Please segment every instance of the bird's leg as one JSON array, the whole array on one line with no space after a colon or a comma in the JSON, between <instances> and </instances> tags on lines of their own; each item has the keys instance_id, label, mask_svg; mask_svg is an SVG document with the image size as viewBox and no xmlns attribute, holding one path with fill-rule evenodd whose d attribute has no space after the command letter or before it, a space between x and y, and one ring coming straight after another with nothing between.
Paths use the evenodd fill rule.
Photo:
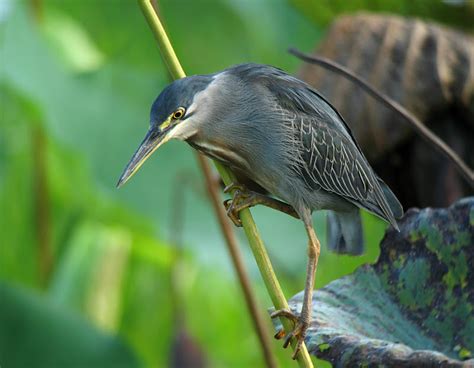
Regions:
<instances>
[{"instance_id":1,"label":"bird's leg","mask_svg":"<svg viewBox=\"0 0 474 368\"><path fill-rule=\"evenodd\" d=\"M234 191L233 198L224 201L224 205L226 208L228 216L236 226L242 226L238 213L242 210L248 208L258 205L264 205L282 212L294 217L299 219L299 217L293 207L283 202L268 196L248 190L244 185L232 183L224 189L225 194L231 191Z\"/></svg>"},{"instance_id":2,"label":"bird's leg","mask_svg":"<svg viewBox=\"0 0 474 368\"><path fill-rule=\"evenodd\" d=\"M305 337L307 329L311 321L312 307L312 295L314 287L315 276L320 252L320 244L313 227L311 221L305 221L305 225L308 236L308 258L307 271L302 310L299 317L290 311L286 310L278 310L270 314L272 318L280 317L289 318L295 325L294 330L287 334L284 343L284 349L288 346L293 336L297 342L292 358L295 359L300 349ZM282 331L278 331L275 336L278 340L285 335Z\"/></svg>"}]
</instances>

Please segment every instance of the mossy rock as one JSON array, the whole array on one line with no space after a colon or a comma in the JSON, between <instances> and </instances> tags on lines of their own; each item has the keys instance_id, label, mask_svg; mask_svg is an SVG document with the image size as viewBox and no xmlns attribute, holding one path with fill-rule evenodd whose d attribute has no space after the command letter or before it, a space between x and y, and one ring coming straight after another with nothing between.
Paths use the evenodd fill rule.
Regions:
<instances>
[{"instance_id":1,"label":"mossy rock","mask_svg":"<svg viewBox=\"0 0 474 368\"><path fill-rule=\"evenodd\" d=\"M447 209L437 209L409 210L400 222L400 233L389 229L381 244L381 254L376 264L362 266L352 274L335 281L313 294L313 320L306 338L306 343L310 353L330 362L336 367L474 367L474 196L462 200ZM300 312L304 293L299 293L289 301L291 310Z\"/></svg>"}]
</instances>

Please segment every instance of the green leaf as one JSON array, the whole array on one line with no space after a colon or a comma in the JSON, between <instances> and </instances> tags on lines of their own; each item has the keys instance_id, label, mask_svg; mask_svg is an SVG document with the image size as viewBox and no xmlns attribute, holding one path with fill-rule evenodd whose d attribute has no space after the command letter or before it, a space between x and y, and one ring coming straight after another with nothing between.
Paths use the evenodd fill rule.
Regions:
<instances>
[{"instance_id":1,"label":"green leaf","mask_svg":"<svg viewBox=\"0 0 474 368\"><path fill-rule=\"evenodd\" d=\"M1 282L0 287L0 361L3 366L12 368L19 367L115 367L138 367L139 363L130 350L119 338L99 332L86 321L76 315L47 302L44 298L32 292Z\"/></svg>"},{"instance_id":2,"label":"green leaf","mask_svg":"<svg viewBox=\"0 0 474 368\"><path fill-rule=\"evenodd\" d=\"M77 72L87 72L97 70L104 62L105 57L95 45L84 29L65 13L58 11L46 12L47 19L42 22L47 39L51 40L52 46L57 49L58 54L62 57L64 64L68 65L71 69ZM60 28L61 32L56 31Z\"/></svg>"},{"instance_id":3,"label":"green leaf","mask_svg":"<svg viewBox=\"0 0 474 368\"><path fill-rule=\"evenodd\" d=\"M170 277L171 267L174 256L173 249L143 234L138 234L124 227L114 226L107 226L101 223L88 221L76 226L72 235L53 275L48 293L49 298L58 305L79 311L95 324L108 331L114 332L119 331L141 359L149 366L165 366L172 329L172 306L170 298Z\"/></svg>"},{"instance_id":4,"label":"green leaf","mask_svg":"<svg viewBox=\"0 0 474 368\"><path fill-rule=\"evenodd\" d=\"M447 209L409 210L400 223L400 234L393 229L387 232L381 246L381 254L376 264L362 266L352 274L335 281L313 294L313 321L305 339L311 353L338 366L378 365L403 367L424 366L441 366L442 362L460 367L463 360L471 359L474 351L474 271L474 197L461 200ZM301 309L303 294L299 293L290 300L290 306L294 312Z\"/></svg>"}]
</instances>

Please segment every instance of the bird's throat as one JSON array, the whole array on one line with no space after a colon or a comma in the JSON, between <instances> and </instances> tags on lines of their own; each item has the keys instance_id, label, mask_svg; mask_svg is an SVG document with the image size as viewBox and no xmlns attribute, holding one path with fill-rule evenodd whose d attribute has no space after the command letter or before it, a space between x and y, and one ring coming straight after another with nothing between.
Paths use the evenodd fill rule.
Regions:
<instances>
[{"instance_id":1,"label":"bird's throat","mask_svg":"<svg viewBox=\"0 0 474 368\"><path fill-rule=\"evenodd\" d=\"M219 161L228 166L240 169L241 170L248 170L249 166L246 160L240 155L236 152L230 150L213 143L204 142L199 140L187 140L187 143L191 145L195 149L201 152L205 155L211 158Z\"/></svg>"}]
</instances>

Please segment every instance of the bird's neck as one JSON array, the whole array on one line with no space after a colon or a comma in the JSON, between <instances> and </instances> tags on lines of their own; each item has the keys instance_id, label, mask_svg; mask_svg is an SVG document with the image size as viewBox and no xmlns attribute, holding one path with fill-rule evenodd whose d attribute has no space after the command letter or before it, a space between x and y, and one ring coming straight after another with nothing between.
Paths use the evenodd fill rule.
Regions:
<instances>
[{"instance_id":1,"label":"bird's neck","mask_svg":"<svg viewBox=\"0 0 474 368\"><path fill-rule=\"evenodd\" d=\"M216 160L228 166L242 170L248 170L249 166L246 160L235 152L227 149L223 147L215 142L206 141L199 139L199 135L195 135L186 141L190 146L212 159Z\"/></svg>"}]
</instances>

